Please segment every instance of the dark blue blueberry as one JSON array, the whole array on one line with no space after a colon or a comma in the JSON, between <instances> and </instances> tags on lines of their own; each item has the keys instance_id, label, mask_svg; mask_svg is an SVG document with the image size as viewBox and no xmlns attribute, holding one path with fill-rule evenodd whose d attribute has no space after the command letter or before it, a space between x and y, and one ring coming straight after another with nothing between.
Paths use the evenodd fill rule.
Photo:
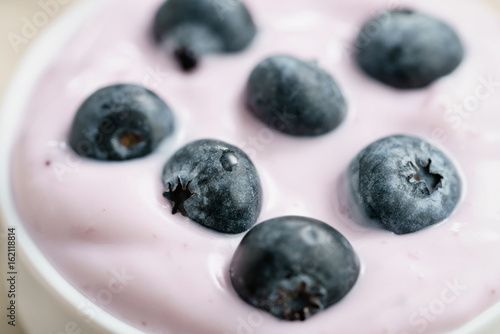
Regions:
<instances>
[{"instance_id":1,"label":"dark blue blueberry","mask_svg":"<svg viewBox=\"0 0 500 334\"><path fill-rule=\"evenodd\" d=\"M168 0L161 6L156 15L154 26L154 34L158 43L164 43L167 48L171 50L181 66L185 70L190 70L196 67L202 55L210 53L228 53L240 51L249 45L255 36L257 30L250 14L244 4L238 0Z\"/></svg>"},{"instance_id":2,"label":"dark blue blueberry","mask_svg":"<svg viewBox=\"0 0 500 334\"><path fill-rule=\"evenodd\" d=\"M178 150L166 164L164 168L163 181L165 189L164 197L171 201L173 206L172 214L177 212L204 226L224 233L233 234L244 232L253 226L257 219L261 208L261 188L259 176L253 164L246 154L237 147L215 140L200 140L191 143Z\"/></svg>"},{"instance_id":3,"label":"dark blue blueberry","mask_svg":"<svg viewBox=\"0 0 500 334\"><path fill-rule=\"evenodd\" d=\"M145 156L152 152L164 138L172 134L174 127L174 118L171 110L156 94L141 86L126 84L107 86L95 92L81 105L77 113L72 126L69 142L74 151L81 156L101 160L127 160Z\"/></svg>"},{"instance_id":4,"label":"dark blue blueberry","mask_svg":"<svg viewBox=\"0 0 500 334\"><path fill-rule=\"evenodd\" d=\"M332 77L313 62L305 62L290 56L275 56L266 59L256 66L251 74L247 85L246 102L251 112L265 124L282 132L296 136L318 136L331 131L337 127L346 116L347 108L345 100L340 89Z\"/></svg>"},{"instance_id":5,"label":"dark blue blueberry","mask_svg":"<svg viewBox=\"0 0 500 334\"><path fill-rule=\"evenodd\" d=\"M362 29L357 41L357 61L360 67L370 76L388 85L398 88L404 89L421 88L429 85L437 79L450 73L456 69L464 57L464 49L460 39L454 29L440 20L424 14L410 10L394 10L385 13L367 22Z\"/></svg>"},{"instance_id":6,"label":"dark blue blueberry","mask_svg":"<svg viewBox=\"0 0 500 334\"><path fill-rule=\"evenodd\" d=\"M370 145L359 153L351 163L349 171L350 183L354 201L365 217L372 223L397 234L405 234L415 232L442 221L448 218L460 200L462 188L461 180L453 162L437 148L418 138L407 136L392 136L381 139Z\"/></svg>"},{"instance_id":7,"label":"dark blue blueberry","mask_svg":"<svg viewBox=\"0 0 500 334\"><path fill-rule=\"evenodd\" d=\"M290 320L304 320L310 316L323 310L342 299L351 289L357 280L360 270L359 261L352 247L342 234L325 223L306 217L289 216L272 219L257 225L248 232L241 242L234 255L230 267L230 275L233 287L241 298L251 305L264 310L281 319Z\"/></svg>"}]
</instances>

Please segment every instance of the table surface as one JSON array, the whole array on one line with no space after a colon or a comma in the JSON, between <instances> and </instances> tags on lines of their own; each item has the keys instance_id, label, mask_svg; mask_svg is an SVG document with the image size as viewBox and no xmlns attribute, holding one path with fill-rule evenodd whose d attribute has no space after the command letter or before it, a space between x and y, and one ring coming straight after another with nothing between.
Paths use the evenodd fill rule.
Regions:
<instances>
[{"instance_id":1,"label":"table surface","mask_svg":"<svg viewBox=\"0 0 500 334\"><path fill-rule=\"evenodd\" d=\"M26 45L21 45L17 51L11 45L8 39L8 34L12 32L19 33L24 17L29 18L41 10L39 0L0 0L0 36L3 36L0 40L0 97L3 97L4 92L14 72L26 49L28 49L31 41ZM8 326L4 317L0 311L0 332L4 334L20 334L24 333L17 327ZM60 6L56 14L49 20L52 21L59 15L63 13L78 2L86 0L73 0ZM4 283L0 284L0 310L4 310L6 309L6 296ZM0 231L0 256L4 256L6 249L5 240L3 237L3 231ZM500 0L482 0L484 1L500 12ZM43 31L46 27L42 27L39 31ZM5 276L0 273L0 277ZM42 1L46 3L49 1Z\"/></svg>"}]
</instances>

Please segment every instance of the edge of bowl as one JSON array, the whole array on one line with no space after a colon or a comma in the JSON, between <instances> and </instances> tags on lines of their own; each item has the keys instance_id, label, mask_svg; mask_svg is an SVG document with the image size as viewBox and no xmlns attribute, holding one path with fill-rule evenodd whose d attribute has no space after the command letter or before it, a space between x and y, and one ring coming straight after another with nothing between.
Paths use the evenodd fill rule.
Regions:
<instances>
[{"instance_id":1,"label":"edge of bowl","mask_svg":"<svg viewBox=\"0 0 500 334\"><path fill-rule=\"evenodd\" d=\"M86 0L73 5L68 11L57 18L32 42L21 61L6 90L0 109L0 142L3 146L0 152L0 200L1 214L0 225L5 229L12 227L16 228L17 238L17 266L23 269L22 275L26 276L45 287L48 293L61 308L73 310L77 314L81 305L85 305L93 311L93 315L90 321L84 314L80 314L81 319L80 323L87 323L92 331L98 330L111 333L143 334L143 332L123 322L104 310L88 299L67 281L54 267L42 253L22 224L14 203L10 177L11 169L10 162L19 129L23 120L27 103L41 76L55 56L92 13L109 4L112 0ZM19 314L21 325L26 316L22 314L23 310L21 307ZM23 295L23 289L18 287L18 295ZM50 310L55 313L60 310ZM59 325L64 327L64 322Z\"/></svg>"}]
</instances>

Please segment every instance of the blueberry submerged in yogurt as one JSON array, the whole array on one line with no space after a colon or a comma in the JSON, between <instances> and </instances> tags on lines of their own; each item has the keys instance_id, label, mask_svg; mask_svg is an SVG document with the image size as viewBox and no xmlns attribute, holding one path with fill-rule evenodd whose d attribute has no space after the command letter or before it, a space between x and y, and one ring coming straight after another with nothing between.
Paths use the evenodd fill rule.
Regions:
<instances>
[{"instance_id":1,"label":"blueberry submerged in yogurt","mask_svg":"<svg viewBox=\"0 0 500 334\"><path fill-rule=\"evenodd\" d=\"M448 157L437 148L418 138L407 136L392 136L381 139L370 145L359 153L351 163L349 169L350 186L356 203L361 211L365 214L371 223L378 225L397 234L405 234L415 232L440 222L449 217L459 202L462 190L462 183L454 164Z\"/></svg>"},{"instance_id":2,"label":"blueberry submerged in yogurt","mask_svg":"<svg viewBox=\"0 0 500 334\"><path fill-rule=\"evenodd\" d=\"M274 56L264 60L258 64L252 72L247 84L246 99L247 106L252 113L265 124L284 133L296 136L318 136L329 132L338 127L345 117L347 112L347 105L344 97L339 87L330 74L320 68L313 62L306 62L290 56Z\"/></svg>"},{"instance_id":3,"label":"blueberry submerged in yogurt","mask_svg":"<svg viewBox=\"0 0 500 334\"><path fill-rule=\"evenodd\" d=\"M69 144L76 153L81 156L99 160L128 160L145 156L151 153L163 139L172 134L174 129L174 117L170 108L153 92L141 86L129 84L117 84L100 89L91 95L80 107L74 119L70 135Z\"/></svg>"},{"instance_id":4,"label":"blueberry submerged in yogurt","mask_svg":"<svg viewBox=\"0 0 500 334\"><path fill-rule=\"evenodd\" d=\"M461 62L464 56L464 50L461 40L453 28L438 19L416 11L408 10L393 10L372 19L362 28L357 40L357 61L362 70L375 79L388 85L402 89L410 89L426 87L436 80L454 71ZM374 27L381 29L374 32Z\"/></svg>"},{"instance_id":5,"label":"blueberry submerged in yogurt","mask_svg":"<svg viewBox=\"0 0 500 334\"><path fill-rule=\"evenodd\" d=\"M163 181L165 189L164 195L173 205L172 214L179 213L204 226L223 233L236 234L248 230L256 221L260 212L262 198L260 180L256 169L251 161L245 153L236 147L217 140L200 140L188 144L176 152L165 165L163 175Z\"/></svg>"},{"instance_id":6,"label":"blueberry submerged in yogurt","mask_svg":"<svg viewBox=\"0 0 500 334\"><path fill-rule=\"evenodd\" d=\"M168 0L161 6L156 15L154 23L154 36L158 43L165 43L167 49L171 50L183 70L188 71L195 68L203 55L211 53L228 53L241 51L249 45L256 35L257 29L250 14L244 4L238 0Z\"/></svg>"},{"instance_id":7,"label":"blueberry submerged in yogurt","mask_svg":"<svg viewBox=\"0 0 500 334\"><path fill-rule=\"evenodd\" d=\"M295 216L288 216L268 220L252 228L242 240L233 257L230 269L231 280L234 288L240 297L248 303L270 313L278 318L291 321L304 320L336 303L349 292L357 280L360 272L360 263L353 248L343 235L325 223L310 218Z\"/></svg>"}]
</instances>

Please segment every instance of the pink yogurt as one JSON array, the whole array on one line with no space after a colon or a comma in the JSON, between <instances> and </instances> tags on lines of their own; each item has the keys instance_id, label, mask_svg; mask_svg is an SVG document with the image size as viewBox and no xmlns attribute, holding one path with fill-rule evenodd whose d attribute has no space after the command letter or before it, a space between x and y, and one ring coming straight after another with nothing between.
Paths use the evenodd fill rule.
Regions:
<instances>
[{"instance_id":1,"label":"pink yogurt","mask_svg":"<svg viewBox=\"0 0 500 334\"><path fill-rule=\"evenodd\" d=\"M365 20L394 6L384 0L246 0L261 32L249 49L239 54L207 57L194 74L180 72L173 60L151 42L150 31L153 17L162 0L120 0L112 3L85 24L48 67L30 101L16 148L12 154L13 186L18 209L32 237L53 265L85 296L106 311L147 333L198 334L324 334L328 333L369 334L439 333L460 327L500 300L500 265L495 264L500 250L500 48L500 20L476 1L428 0L401 3L442 18L457 30L467 49L466 59L454 73L423 90L399 91L380 84L361 73L349 56L356 33ZM161 168L175 150L194 139L216 138L243 148L252 159L261 176L264 198L259 222L282 215L301 215L325 221L345 235L358 253L364 269L354 289L337 304L303 322L283 322L244 303L232 289L228 272L230 260L243 235L229 236L208 230L177 214L172 216L170 204L162 196ZM381 137L393 134L412 134L435 142L455 158L468 188L456 212L445 223L414 234L399 236L383 230L365 227L353 220L343 204L346 194L338 188L350 160L363 148ZM250 72L261 59L276 54L287 54L308 60L317 60L320 66L332 74L342 88L350 105L349 116L341 127L328 135L312 139L295 138L271 131L246 111L241 96ZM127 162L106 163L78 158L67 146L68 133L77 108L96 89L114 83L134 83L146 85L164 99L174 111L178 121L178 133L148 157Z\"/></svg>"}]
</instances>

